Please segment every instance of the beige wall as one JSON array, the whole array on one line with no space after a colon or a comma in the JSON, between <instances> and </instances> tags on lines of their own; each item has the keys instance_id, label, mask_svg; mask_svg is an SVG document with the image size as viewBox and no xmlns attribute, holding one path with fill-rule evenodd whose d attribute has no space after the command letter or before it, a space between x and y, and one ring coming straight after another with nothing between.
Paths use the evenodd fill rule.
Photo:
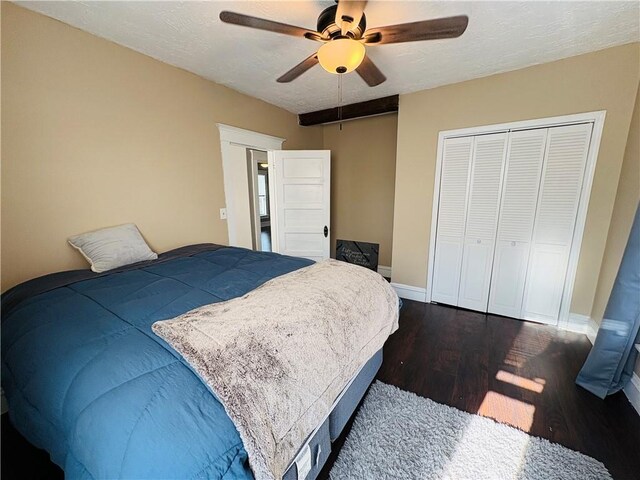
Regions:
<instances>
[{"instance_id":1,"label":"beige wall","mask_svg":"<svg viewBox=\"0 0 640 480\"><path fill-rule=\"evenodd\" d=\"M639 84L623 162L612 216L603 260L594 301L591 317L601 323L613 284L618 271L630 232L636 210L640 201L640 84ZM640 376L640 356L635 368L635 373Z\"/></svg>"},{"instance_id":2,"label":"beige wall","mask_svg":"<svg viewBox=\"0 0 640 480\"><path fill-rule=\"evenodd\" d=\"M323 126L324 148L331 150L332 160L331 185L331 245L332 257L335 252L335 242L337 238L342 239L366 241L380 244L379 265L391 267L394 191L396 161L397 114L380 116L344 122L342 132L337 124Z\"/></svg>"},{"instance_id":3,"label":"beige wall","mask_svg":"<svg viewBox=\"0 0 640 480\"><path fill-rule=\"evenodd\" d=\"M640 197L640 83L635 100L635 105L624 156L612 215L601 268L596 291L591 317L599 323L601 322L615 278L617 274L631 228Z\"/></svg>"},{"instance_id":4,"label":"beige wall","mask_svg":"<svg viewBox=\"0 0 640 480\"><path fill-rule=\"evenodd\" d=\"M398 123L398 137L392 261L394 282L421 287L426 287L427 266L438 132L447 130L606 109L607 114L591 196L571 309L574 313L590 315L604 251L639 78L640 49L636 43L497 75L401 96Z\"/></svg>"},{"instance_id":5,"label":"beige wall","mask_svg":"<svg viewBox=\"0 0 640 480\"><path fill-rule=\"evenodd\" d=\"M219 140L216 121L285 138L285 148L311 149L322 148L322 128L299 128L296 115L224 87L10 3L2 2L2 185L2 290L31 277L54 271L87 266L79 254L65 243L69 235L110 225L135 221L153 248L162 251L187 243L206 242L227 243L226 222L219 220L218 209L225 205Z\"/></svg>"}]
</instances>

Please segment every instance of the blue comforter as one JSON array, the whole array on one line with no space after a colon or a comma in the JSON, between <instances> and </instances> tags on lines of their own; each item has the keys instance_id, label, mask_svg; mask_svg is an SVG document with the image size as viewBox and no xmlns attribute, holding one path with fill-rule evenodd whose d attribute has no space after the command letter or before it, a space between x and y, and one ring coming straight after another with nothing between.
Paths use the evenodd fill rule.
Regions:
<instances>
[{"instance_id":1,"label":"blue comforter","mask_svg":"<svg viewBox=\"0 0 640 480\"><path fill-rule=\"evenodd\" d=\"M151 331L151 325L156 321L173 317L205 304L223 301L242 295L270 279L311 264L308 260L235 248L208 245L181 249L161 255L159 259L101 275L85 271L54 275L26 283L3 295L2 340L2 384L8 400L11 420L20 432L33 444L50 452L53 461L64 468L67 478L252 478L241 439L220 403L178 354Z\"/></svg>"}]
</instances>

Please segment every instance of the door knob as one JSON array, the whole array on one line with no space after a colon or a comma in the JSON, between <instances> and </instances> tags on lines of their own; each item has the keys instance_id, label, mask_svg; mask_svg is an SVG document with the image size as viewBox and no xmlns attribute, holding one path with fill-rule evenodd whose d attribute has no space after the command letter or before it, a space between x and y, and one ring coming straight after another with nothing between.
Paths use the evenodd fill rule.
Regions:
<instances>
[{"instance_id":1,"label":"door knob","mask_svg":"<svg viewBox=\"0 0 640 480\"><path fill-rule=\"evenodd\" d=\"M324 237L327 237L328 235L328 227L326 226L324 226Z\"/></svg>"}]
</instances>

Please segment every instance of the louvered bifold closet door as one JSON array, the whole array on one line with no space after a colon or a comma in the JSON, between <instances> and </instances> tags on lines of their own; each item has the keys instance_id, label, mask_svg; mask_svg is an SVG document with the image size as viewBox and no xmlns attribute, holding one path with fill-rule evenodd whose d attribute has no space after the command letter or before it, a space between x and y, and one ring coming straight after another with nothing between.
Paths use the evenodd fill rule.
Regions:
<instances>
[{"instance_id":1,"label":"louvered bifold closet door","mask_svg":"<svg viewBox=\"0 0 640 480\"><path fill-rule=\"evenodd\" d=\"M517 318L521 316L523 296L538 196L547 135L547 129L514 132L510 134L501 202L499 222L492 274L488 312Z\"/></svg>"},{"instance_id":2,"label":"louvered bifold closet door","mask_svg":"<svg viewBox=\"0 0 640 480\"><path fill-rule=\"evenodd\" d=\"M473 137L447 139L444 141L438 210L432 294L432 301L453 305L457 305L462 257L465 225L465 219Z\"/></svg>"},{"instance_id":3,"label":"louvered bifold closet door","mask_svg":"<svg viewBox=\"0 0 640 480\"><path fill-rule=\"evenodd\" d=\"M557 324L577 216L592 128L590 123L570 126L550 128L548 132L546 157L544 163L533 234L532 249L528 267L521 318L552 324Z\"/></svg>"},{"instance_id":4,"label":"louvered bifold closet door","mask_svg":"<svg viewBox=\"0 0 640 480\"><path fill-rule=\"evenodd\" d=\"M507 143L507 133L476 136L473 152L466 221L458 306L481 311L487 310L491 274L495 243L502 182L502 175Z\"/></svg>"}]
</instances>

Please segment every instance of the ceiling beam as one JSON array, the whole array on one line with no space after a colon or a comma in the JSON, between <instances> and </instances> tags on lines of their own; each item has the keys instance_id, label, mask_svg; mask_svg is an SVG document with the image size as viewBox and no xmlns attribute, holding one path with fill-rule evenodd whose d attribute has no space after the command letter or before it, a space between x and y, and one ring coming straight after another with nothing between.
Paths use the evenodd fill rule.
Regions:
<instances>
[{"instance_id":1,"label":"ceiling beam","mask_svg":"<svg viewBox=\"0 0 640 480\"><path fill-rule=\"evenodd\" d=\"M310 126L337 122L351 120L358 118L373 116L397 112L399 103L399 95L394 95L367 101L342 106L340 114L338 107L307 113L298 114L299 125L304 126Z\"/></svg>"}]
</instances>

